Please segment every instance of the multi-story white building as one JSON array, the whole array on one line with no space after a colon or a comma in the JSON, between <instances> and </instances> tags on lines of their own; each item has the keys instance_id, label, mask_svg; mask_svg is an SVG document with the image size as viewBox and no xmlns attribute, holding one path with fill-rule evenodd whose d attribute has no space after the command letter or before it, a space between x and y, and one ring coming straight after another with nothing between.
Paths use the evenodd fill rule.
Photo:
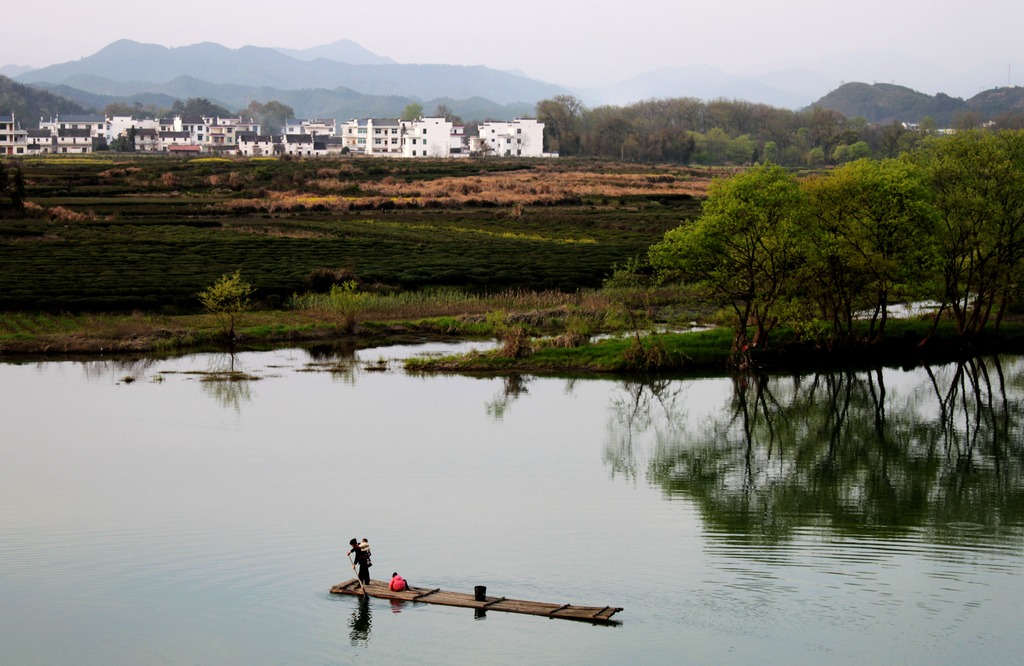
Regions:
<instances>
[{"instance_id":1,"label":"multi-story white building","mask_svg":"<svg viewBox=\"0 0 1024 666\"><path fill-rule=\"evenodd\" d=\"M402 121L403 137L403 157L431 157L436 158L447 157L451 155L451 140L453 124L444 118L421 118L414 121Z\"/></svg>"},{"instance_id":2,"label":"multi-story white building","mask_svg":"<svg viewBox=\"0 0 1024 666\"><path fill-rule=\"evenodd\" d=\"M456 156L464 154L467 148L465 133L465 126L454 126L451 128L449 153Z\"/></svg>"},{"instance_id":3,"label":"multi-story white building","mask_svg":"<svg viewBox=\"0 0 1024 666\"><path fill-rule=\"evenodd\" d=\"M480 124L478 139L472 144L473 152L484 153L504 157L538 157L543 156L543 134L544 124L535 119L525 118L518 118L510 122L485 122Z\"/></svg>"},{"instance_id":4,"label":"multi-story white building","mask_svg":"<svg viewBox=\"0 0 1024 666\"><path fill-rule=\"evenodd\" d=\"M189 133L193 144L198 145L205 145L207 141L209 133L208 128L208 123L202 117L188 117L176 116L173 120L172 127L172 131L183 131Z\"/></svg>"},{"instance_id":5,"label":"multi-story white building","mask_svg":"<svg viewBox=\"0 0 1024 666\"><path fill-rule=\"evenodd\" d=\"M148 130L159 131L161 126L161 121L153 119L137 119L131 116L113 116L106 119L106 130L104 136L108 142L119 137L128 136L130 130L134 129L137 132L141 130Z\"/></svg>"},{"instance_id":6,"label":"multi-story white building","mask_svg":"<svg viewBox=\"0 0 1024 666\"><path fill-rule=\"evenodd\" d=\"M50 130L35 129L33 130L29 129L27 133L28 134L27 145L27 153L35 155L40 154L48 154L54 152L56 141Z\"/></svg>"},{"instance_id":7,"label":"multi-story white building","mask_svg":"<svg viewBox=\"0 0 1024 666\"><path fill-rule=\"evenodd\" d=\"M159 149L163 151L169 151L172 146L188 146L193 145L190 132L167 130L161 130L158 134Z\"/></svg>"},{"instance_id":8,"label":"multi-story white building","mask_svg":"<svg viewBox=\"0 0 1024 666\"><path fill-rule=\"evenodd\" d=\"M0 155L21 155L28 153L28 131L20 129L16 121L13 112L9 118L5 117L0 117Z\"/></svg>"},{"instance_id":9,"label":"multi-story white building","mask_svg":"<svg viewBox=\"0 0 1024 666\"><path fill-rule=\"evenodd\" d=\"M66 115L62 117L58 114L47 121L40 119L39 129L50 129L52 134L57 135L60 130L87 130L92 138L109 138L108 119L102 115Z\"/></svg>"},{"instance_id":10,"label":"multi-story white building","mask_svg":"<svg viewBox=\"0 0 1024 666\"><path fill-rule=\"evenodd\" d=\"M141 152L158 152L161 148L158 129L154 128L144 128L142 129L136 129L134 133L134 146L136 151Z\"/></svg>"},{"instance_id":11,"label":"multi-story white building","mask_svg":"<svg viewBox=\"0 0 1024 666\"><path fill-rule=\"evenodd\" d=\"M51 135L54 137L53 153L61 153L84 154L93 152L95 138L92 134L92 129L59 129Z\"/></svg>"},{"instance_id":12,"label":"multi-story white building","mask_svg":"<svg viewBox=\"0 0 1024 666\"><path fill-rule=\"evenodd\" d=\"M357 153L371 155L402 155L402 120L387 118L367 118L365 119L353 119L341 125L340 129L344 148L348 149L350 153Z\"/></svg>"},{"instance_id":13,"label":"multi-story white building","mask_svg":"<svg viewBox=\"0 0 1024 666\"><path fill-rule=\"evenodd\" d=\"M306 134L318 137L335 137L337 132L335 119L288 119L283 128L284 134Z\"/></svg>"},{"instance_id":14,"label":"multi-story white building","mask_svg":"<svg viewBox=\"0 0 1024 666\"><path fill-rule=\"evenodd\" d=\"M247 133L260 134L260 125L251 119L245 120L236 118L203 117L208 132L205 144L215 148L236 146L238 133Z\"/></svg>"}]
</instances>

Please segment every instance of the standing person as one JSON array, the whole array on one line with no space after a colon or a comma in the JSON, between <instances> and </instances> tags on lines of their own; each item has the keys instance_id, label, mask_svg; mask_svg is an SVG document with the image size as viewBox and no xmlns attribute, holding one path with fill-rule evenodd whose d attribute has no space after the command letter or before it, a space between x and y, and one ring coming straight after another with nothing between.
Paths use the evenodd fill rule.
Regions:
<instances>
[{"instance_id":1,"label":"standing person","mask_svg":"<svg viewBox=\"0 0 1024 666\"><path fill-rule=\"evenodd\" d=\"M351 548L347 555L355 555L354 563L358 565L358 578L365 585L370 583L369 566L369 551L361 549L357 540L354 538L349 541Z\"/></svg>"}]
</instances>

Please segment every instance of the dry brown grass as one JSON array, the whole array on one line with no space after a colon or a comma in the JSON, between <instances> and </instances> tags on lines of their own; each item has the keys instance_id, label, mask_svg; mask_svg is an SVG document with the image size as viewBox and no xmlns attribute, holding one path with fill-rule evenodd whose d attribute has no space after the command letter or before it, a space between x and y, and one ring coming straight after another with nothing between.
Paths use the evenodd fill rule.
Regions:
<instances>
[{"instance_id":1,"label":"dry brown grass","mask_svg":"<svg viewBox=\"0 0 1024 666\"><path fill-rule=\"evenodd\" d=\"M137 167L121 167L119 168L114 168L108 169L99 173L99 177L110 180L117 179L122 179L132 174L136 174L141 172L141 168Z\"/></svg>"},{"instance_id":2,"label":"dry brown grass","mask_svg":"<svg viewBox=\"0 0 1024 666\"><path fill-rule=\"evenodd\" d=\"M241 212L300 212L306 210L341 211L388 208L453 208L484 205L502 207L543 206L577 202L584 198L599 197L609 199L631 196L704 196L708 186L719 171L676 167L665 167L643 172L609 169L602 171L575 170L561 167L542 166L534 169L507 173L485 173L464 177L446 177L428 181L407 181L390 176L358 185L363 195L347 196L341 193L353 190L354 181L339 179L342 169L319 169L318 178L308 182L303 190L268 191L264 197L239 199L214 204L215 208ZM220 177L214 185L234 186Z\"/></svg>"},{"instance_id":3,"label":"dry brown grass","mask_svg":"<svg viewBox=\"0 0 1024 666\"><path fill-rule=\"evenodd\" d=\"M87 212L76 212L62 206L56 206L46 209L48 218L54 222L82 222L95 221L97 217L95 213L91 211Z\"/></svg>"}]
</instances>

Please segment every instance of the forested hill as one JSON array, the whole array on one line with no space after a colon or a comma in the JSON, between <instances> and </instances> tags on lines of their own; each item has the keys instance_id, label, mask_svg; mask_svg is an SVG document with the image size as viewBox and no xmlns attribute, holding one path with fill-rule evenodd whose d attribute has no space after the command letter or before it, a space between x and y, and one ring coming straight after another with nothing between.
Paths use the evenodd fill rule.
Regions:
<instances>
[{"instance_id":1,"label":"forested hill","mask_svg":"<svg viewBox=\"0 0 1024 666\"><path fill-rule=\"evenodd\" d=\"M942 93L932 96L899 85L879 83L871 84L853 82L845 84L824 96L813 105L838 112L848 118L862 117L872 123L884 124L894 122L919 122L925 118L931 118L938 127L953 127L963 123L957 120L970 118L970 125L991 120L998 120L1024 111L1024 87L1003 87L982 92L968 100L951 97Z\"/></svg>"},{"instance_id":2,"label":"forested hill","mask_svg":"<svg viewBox=\"0 0 1024 666\"><path fill-rule=\"evenodd\" d=\"M84 114L92 111L69 99L16 82L7 77L0 75L0 116L7 115L13 112L16 120L23 128L38 128L40 116L48 119L58 114Z\"/></svg>"}]
</instances>

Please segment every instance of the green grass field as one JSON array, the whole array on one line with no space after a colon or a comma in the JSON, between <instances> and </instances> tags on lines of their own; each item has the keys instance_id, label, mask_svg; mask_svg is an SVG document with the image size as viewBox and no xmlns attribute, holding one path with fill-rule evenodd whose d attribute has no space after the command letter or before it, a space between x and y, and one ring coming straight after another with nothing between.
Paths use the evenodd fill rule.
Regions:
<instances>
[{"instance_id":1,"label":"green grass field","mask_svg":"<svg viewBox=\"0 0 1024 666\"><path fill-rule=\"evenodd\" d=\"M23 215L0 217L0 310L59 312L122 311L194 312L199 305L194 295L222 275L238 269L256 288L256 297L272 305L308 288L307 277L316 269L344 270L369 285L411 290L441 286L486 291L514 288L568 291L599 286L615 264L642 253L668 230L698 213L693 174L676 169L650 176L651 169L608 164L450 160L436 161L346 159L296 161L184 160L156 157L99 157L70 159L53 157L23 160L28 208Z\"/></svg>"}]
</instances>

